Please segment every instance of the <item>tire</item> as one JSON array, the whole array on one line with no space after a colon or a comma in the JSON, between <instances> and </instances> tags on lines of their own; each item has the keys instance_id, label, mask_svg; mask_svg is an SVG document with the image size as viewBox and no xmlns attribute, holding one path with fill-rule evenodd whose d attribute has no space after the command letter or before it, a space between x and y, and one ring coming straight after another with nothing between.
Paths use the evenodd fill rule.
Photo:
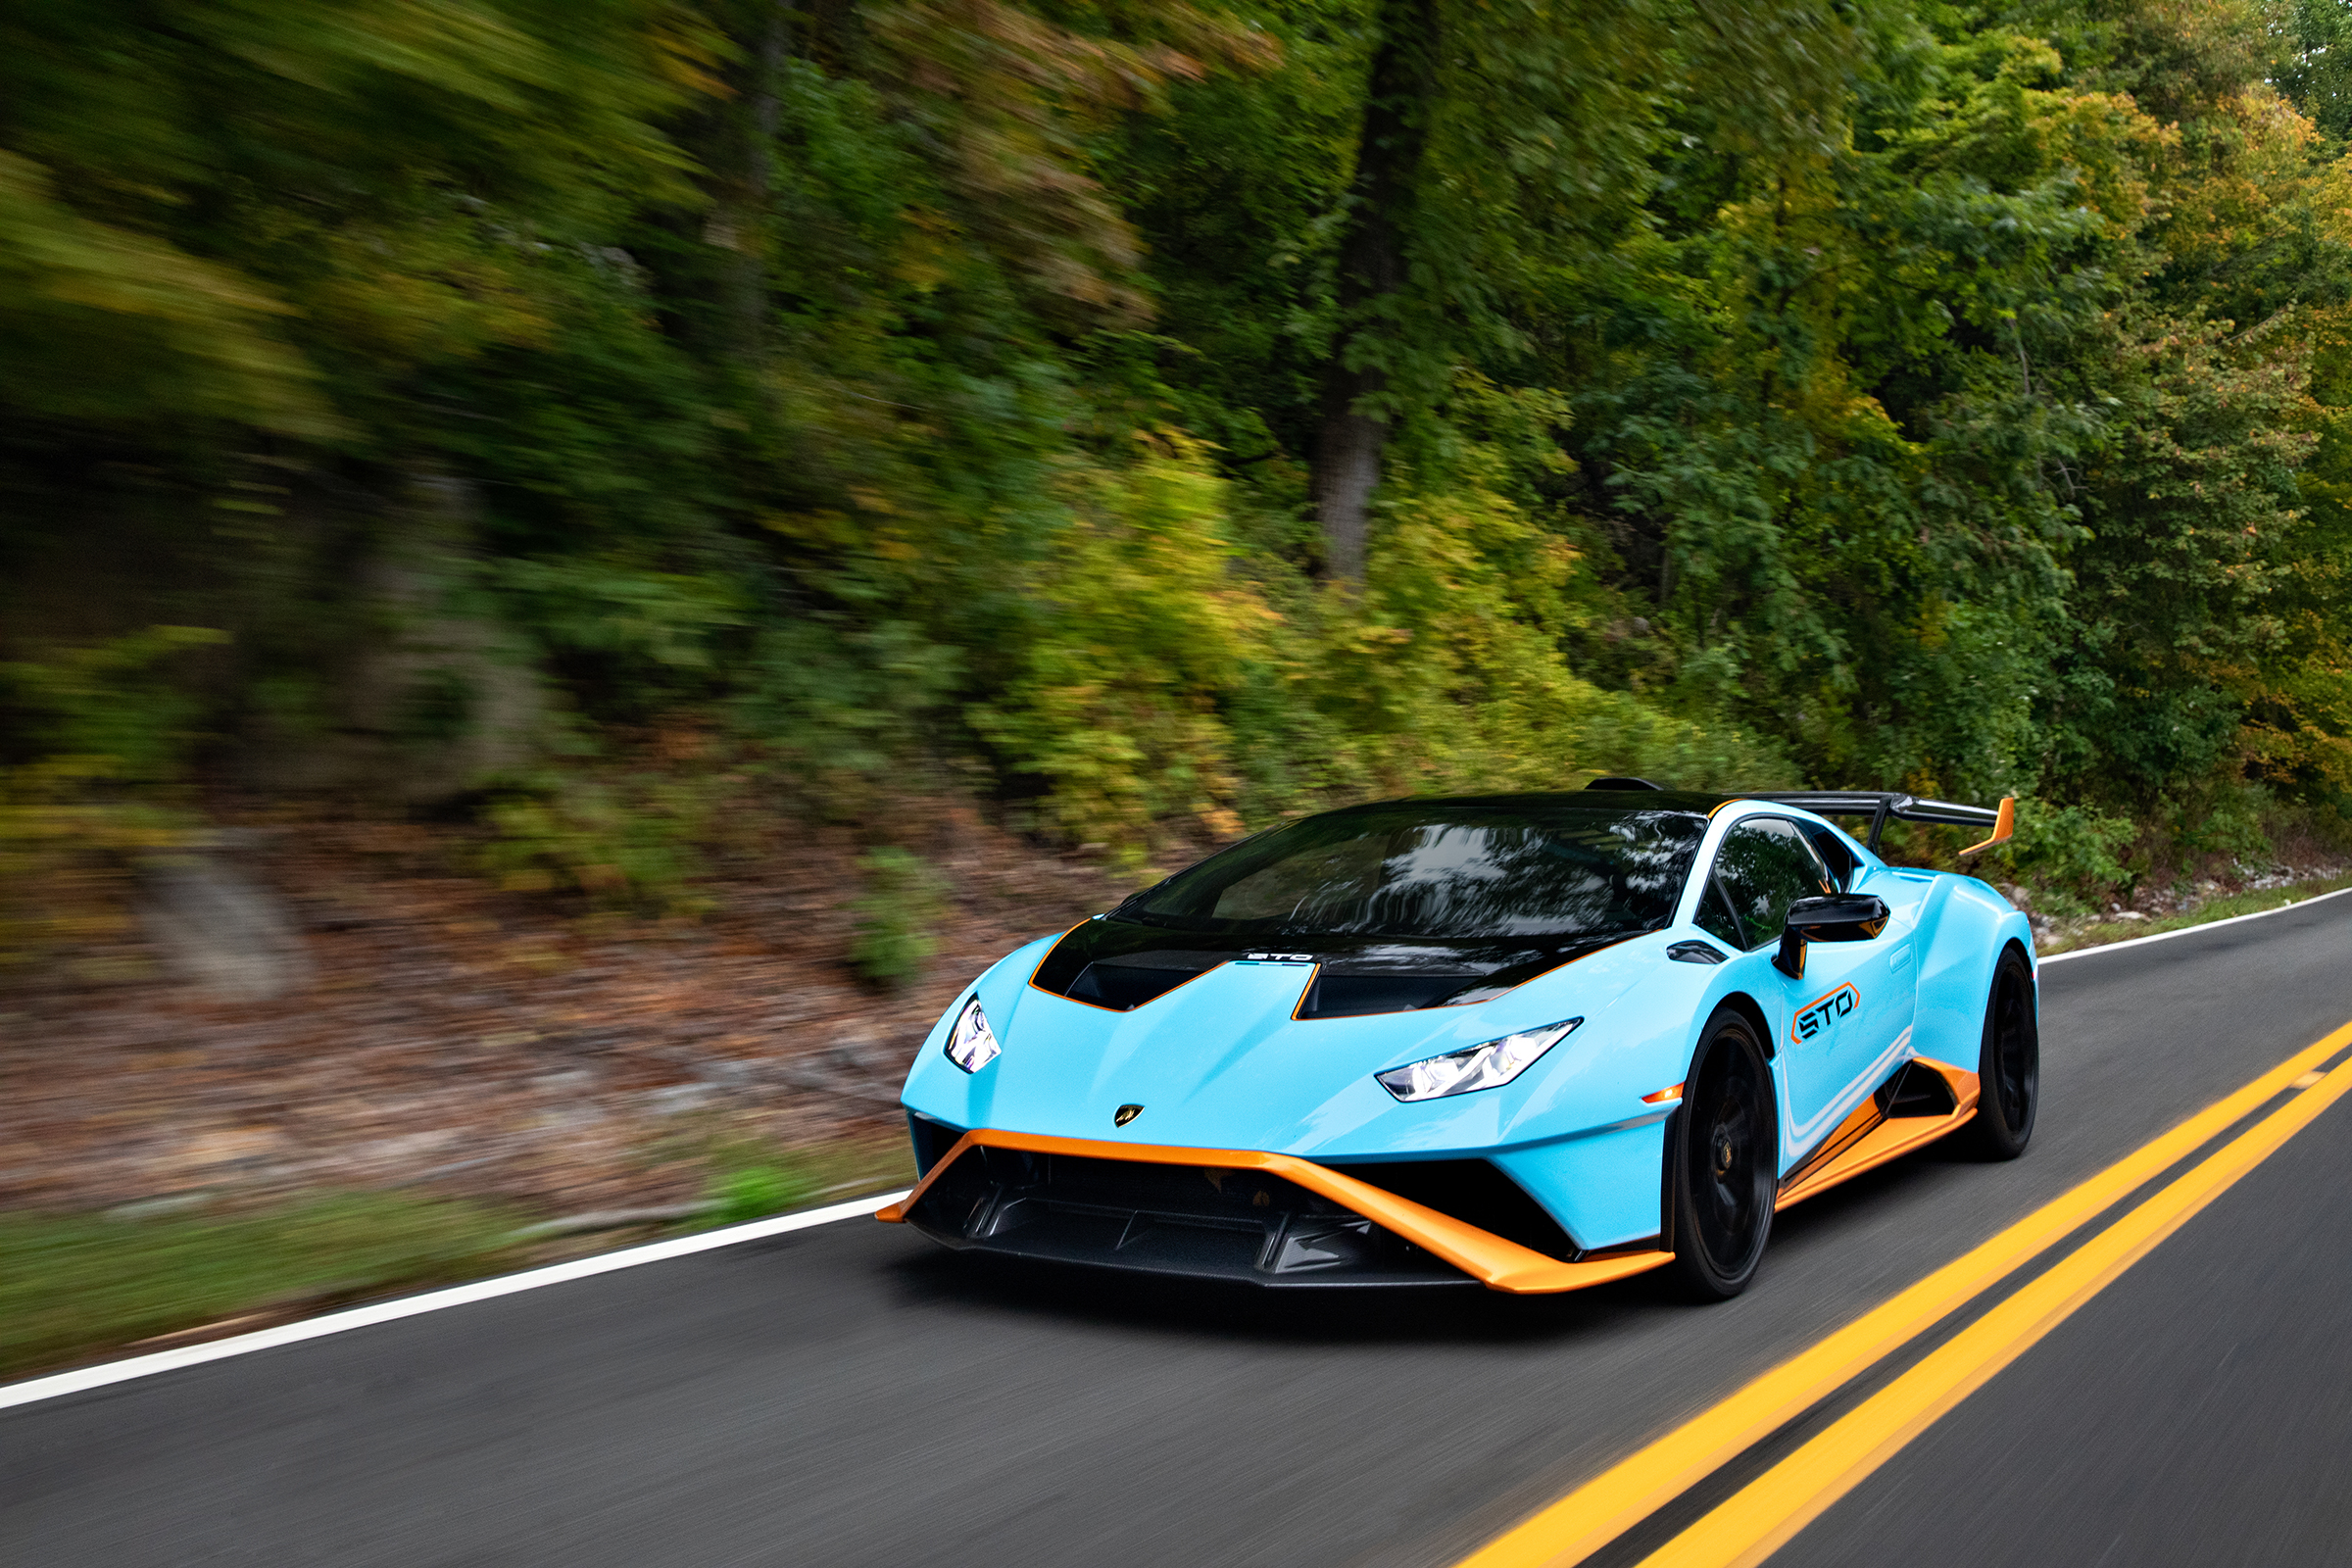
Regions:
<instances>
[{"instance_id":1,"label":"tire","mask_svg":"<svg viewBox=\"0 0 2352 1568\"><path fill-rule=\"evenodd\" d=\"M1751 1024L1737 1012L1718 1012L1701 1036L1669 1147L1674 1270L1688 1294L1702 1301L1725 1300L1741 1293L1754 1277L1768 1242L1777 1192L1777 1115L1768 1065Z\"/></svg>"},{"instance_id":2,"label":"tire","mask_svg":"<svg viewBox=\"0 0 2352 1568\"><path fill-rule=\"evenodd\" d=\"M2025 1152L2034 1127L2038 1097L2038 1030L2033 974L2022 953L2012 945L2004 949L1996 966L1987 1001L1979 1062L1980 1099L1977 1111L1970 1124L1970 1141L1980 1157L1995 1160L2014 1159Z\"/></svg>"}]
</instances>

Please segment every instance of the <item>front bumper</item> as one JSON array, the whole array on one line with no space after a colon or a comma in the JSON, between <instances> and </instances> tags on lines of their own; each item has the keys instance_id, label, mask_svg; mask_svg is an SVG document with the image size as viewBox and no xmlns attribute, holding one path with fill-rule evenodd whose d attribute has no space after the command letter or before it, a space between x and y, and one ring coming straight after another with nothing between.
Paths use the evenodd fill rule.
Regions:
<instances>
[{"instance_id":1,"label":"front bumper","mask_svg":"<svg viewBox=\"0 0 2352 1568\"><path fill-rule=\"evenodd\" d=\"M1669 1261L1671 1253L1648 1248L1562 1259L1320 1163L1279 1153L1133 1145L980 1129L965 1133L934 1162L908 1198L879 1213L881 1220L908 1223L951 1248L1067 1262L1288 1286L1479 1284L1509 1294L1546 1294L1585 1288L1645 1271Z\"/></svg>"}]
</instances>

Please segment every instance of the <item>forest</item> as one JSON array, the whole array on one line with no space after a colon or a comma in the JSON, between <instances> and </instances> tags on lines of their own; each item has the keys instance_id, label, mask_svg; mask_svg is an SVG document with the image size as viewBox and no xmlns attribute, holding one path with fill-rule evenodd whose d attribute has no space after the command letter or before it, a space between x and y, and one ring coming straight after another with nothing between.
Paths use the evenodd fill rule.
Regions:
<instances>
[{"instance_id":1,"label":"forest","mask_svg":"<svg viewBox=\"0 0 2352 1568\"><path fill-rule=\"evenodd\" d=\"M2076 909L2205 858L2261 863L2280 834L2340 835L2352 786L2352 11L2326 0L24 0L0 18L0 948L19 960L97 929L74 894L201 829L223 799L323 802L449 825L481 877L582 906L691 916L754 815L851 825L877 884L919 890L929 872L897 829L913 803L955 797L1030 841L1091 856L1130 883L1282 815L1380 795L1570 787L1610 771L1690 786L1883 788L2021 804L2022 835L1994 873Z\"/></svg>"}]
</instances>

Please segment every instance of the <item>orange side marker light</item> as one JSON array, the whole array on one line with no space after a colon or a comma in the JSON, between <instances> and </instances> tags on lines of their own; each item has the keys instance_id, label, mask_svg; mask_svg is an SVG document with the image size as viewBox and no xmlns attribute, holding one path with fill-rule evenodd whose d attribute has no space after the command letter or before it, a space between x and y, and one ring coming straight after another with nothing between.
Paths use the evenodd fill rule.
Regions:
<instances>
[{"instance_id":1,"label":"orange side marker light","mask_svg":"<svg viewBox=\"0 0 2352 1568\"><path fill-rule=\"evenodd\" d=\"M1653 1104L1677 1101L1683 1097L1685 1085L1679 1083L1651 1094L1642 1097L1642 1103Z\"/></svg>"}]
</instances>

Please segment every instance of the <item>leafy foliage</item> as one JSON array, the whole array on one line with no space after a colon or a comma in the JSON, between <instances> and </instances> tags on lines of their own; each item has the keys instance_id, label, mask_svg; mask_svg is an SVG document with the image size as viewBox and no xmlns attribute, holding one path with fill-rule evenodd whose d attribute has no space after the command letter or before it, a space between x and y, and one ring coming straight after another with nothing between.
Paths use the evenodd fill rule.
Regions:
<instances>
[{"instance_id":1,"label":"leafy foliage","mask_svg":"<svg viewBox=\"0 0 2352 1568\"><path fill-rule=\"evenodd\" d=\"M495 876L632 908L683 910L745 778L812 809L855 813L909 774L992 793L1020 821L1143 871L1167 850L1370 793L1571 785L1605 770L1695 783L1882 785L2045 802L2044 876L2086 897L2115 879L2121 828L2234 801L2247 781L2328 808L2351 792L2352 196L2336 11L2305 4L2271 33L2238 2L1834 7L1805 0L1709 0L1693 7L1325 0L1148 7L1125 0L195 0L20 6L0 28L0 485L14 846L95 805L155 810L190 767L234 772L286 728L328 740L409 723L403 744L460 746L480 716L399 663L391 580L427 554L474 646L521 647L556 705L527 763L484 761L445 805L482 817ZM1378 425L1368 538L1337 581L1316 473L1346 418ZM868 970L887 977L920 958L915 884L878 860ZM170 660L138 630L190 620L234 636L212 655ZM735 775L641 742L689 731L759 766Z\"/></svg>"},{"instance_id":2,"label":"leafy foliage","mask_svg":"<svg viewBox=\"0 0 2352 1568\"><path fill-rule=\"evenodd\" d=\"M2020 805L2021 820L2031 828L2010 846L1994 852L2016 874L2031 880L2042 890L2036 907L2049 912L2071 914L2097 904L2129 883L2132 874L2124 859L2136 834L2132 820L2074 806L2044 810L2026 801Z\"/></svg>"},{"instance_id":3,"label":"leafy foliage","mask_svg":"<svg viewBox=\"0 0 2352 1568\"><path fill-rule=\"evenodd\" d=\"M921 858L896 846L880 846L860 858L869 889L858 903L858 921L849 956L853 964L868 979L885 985L900 982L917 976L938 945L932 931L942 911L944 881Z\"/></svg>"},{"instance_id":4,"label":"leafy foliage","mask_svg":"<svg viewBox=\"0 0 2352 1568\"><path fill-rule=\"evenodd\" d=\"M130 922L122 895L127 875L149 859L187 844L198 824L175 785L193 742L200 707L172 669L194 650L219 646L223 634L206 627L155 626L100 644L42 649L43 658L0 662L0 712L7 713L6 750L0 752L0 969L21 965L58 949L83 945L121 933Z\"/></svg>"}]
</instances>

